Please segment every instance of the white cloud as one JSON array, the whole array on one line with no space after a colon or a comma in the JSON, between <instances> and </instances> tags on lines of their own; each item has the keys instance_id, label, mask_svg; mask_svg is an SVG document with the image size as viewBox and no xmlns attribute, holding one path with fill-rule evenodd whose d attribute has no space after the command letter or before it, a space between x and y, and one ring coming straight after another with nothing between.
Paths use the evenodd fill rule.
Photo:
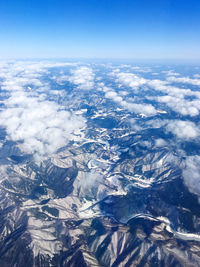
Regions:
<instances>
[{"instance_id":1,"label":"white cloud","mask_svg":"<svg viewBox=\"0 0 200 267\"><path fill-rule=\"evenodd\" d=\"M150 115L155 115L157 112L155 108L150 104L145 104L141 103L143 104L134 103L123 101L122 104L123 107L128 109L130 111L138 114L142 114L140 113L147 115L152 116Z\"/></svg>"},{"instance_id":2,"label":"white cloud","mask_svg":"<svg viewBox=\"0 0 200 267\"><path fill-rule=\"evenodd\" d=\"M86 66L82 66L72 71L71 72L72 75L68 77L68 82L69 80L72 84L73 83L78 86L79 89L88 90L92 89L94 86L94 74L92 69Z\"/></svg>"},{"instance_id":3,"label":"white cloud","mask_svg":"<svg viewBox=\"0 0 200 267\"><path fill-rule=\"evenodd\" d=\"M121 105L123 108L128 110L131 112L138 114L144 114L147 116L155 115L157 112L155 108L150 104L140 103L134 103L134 99L127 101L123 99L123 96L127 94L121 94L121 92L117 93L117 92L108 87L104 86L102 83L99 89L99 90L103 90L101 91L105 92L105 97L112 100L117 103ZM123 90L122 92L124 92Z\"/></svg>"},{"instance_id":4,"label":"white cloud","mask_svg":"<svg viewBox=\"0 0 200 267\"><path fill-rule=\"evenodd\" d=\"M173 71L174 70L169 70L167 71L162 71L162 73L164 73L168 76L179 76L180 74Z\"/></svg>"},{"instance_id":5,"label":"white cloud","mask_svg":"<svg viewBox=\"0 0 200 267\"><path fill-rule=\"evenodd\" d=\"M148 81L148 85L154 89L162 92L166 94L167 95L155 97L151 97L149 98L155 100L158 102L164 103L169 107L176 112L181 114L182 115L196 116L199 114L200 108L200 92L196 91L193 91L189 89L183 89L176 87L168 85L168 81L155 80L151 80L153 81ZM192 100L184 98L187 96L195 98Z\"/></svg>"},{"instance_id":6,"label":"white cloud","mask_svg":"<svg viewBox=\"0 0 200 267\"><path fill-rule=\"evenodd\" d=\"M153 80L148 80L147 82L148 86L158 91L160 91L171 96L180 97L178 98L183 98L186 96L193 96L199 98L200 98L200 92L196 91L193 91L189 89L178 88L178 87L173 86L172 87L168 81L158 80L160 79L155 79Z\"/></svg>"},{"instance_id":7,"label":"white cloud","mask_svg":"<svg viewBox=\"0 0 200 267\"><path fill-rule=\"evenodd\" d=\"M128 101L123 98L128 94L123 90L118 93L107 87L103 86L102 89L105 93L106 91L105 97L108 98L112 99L113 101L117 102L124 108L130 111L131 112L138 114L143 114L147 116L155 115L157 112L153 105L144 103L135 103L135 99L129 99ZM139 86L141 86L147 83L149 81L137 75L131 73L119 72L112 72L112 76L116 77L116 81L121 85L123 85L128 86L137 91Z\"/></svg>"},{"instance_id":8,"label":"white cloud","mask_svg":"<svg viewBox=\"0 0 200 267\"><path fill-rule=\"evenodd\" d=\"M197 116L199 113L200 105L200 101L198 100L189 101L177 96L177 97L172 96L168 95L164 95L166 96L160 96L155 99L159 102L164 103L169 107L176 112L181 114L185 116L188 115L193 116Z\"/></svg>"},{"instance_id":9,"label":"white cloud","mask_svg":"<svg viewBox=\"0 0 200 267\"><path fill-rule=\"evenodd\" d=\"M146 126L149 126L155 128L159 128L164 127L164 128L166 132L170 132L180 139L182 139L186 140L196 138L200 136L200 129L194 123L190 121L177 120L155 119L154 121L153 119L146 122Z\"/></svg>"},{"instance_id":10,"label":"white cloud","mask_svg":"<svg viewBox=\"0 0 200 267\"><path fill-rule=\"evenodd\" d=\"M168 121L169 120L154 119L150 120L149 119L146 123L146 125L154 128L160 128L166 125Z\"/></svg>"},{"instance_id":11,"label":"white cloud","mask_svg":"<svg viewBox=\"0 0 200 267\"><path fill-rule=\"evenodd\" d=\"M138 124L136 119L131 118L129 121L132 129L136 131L139 131L143 129L139 124Z\"/></svg>"},{"instance_id":12,"label":"white cloud","mask_svg":"<svg viewBox=\"0 0 200 267\"><path fill-rule=\"evenodd\" d=\"M155 140L155 146L158 147L162 147L167 146L167 142L163 139L161 138L159 138Z\"/></svg>"},{"instance_id":13,"label":"white cloud","mask_svg":"<svg viewBox=\"0 0 200 267\"><path fill-rule=\"evenodd\" d=\"M166 127L166 130L172 133L176 136L181 139L190 139L198 137L200 134L199 128L192 122L188 121L176 120L172 120L174 121L169 121Z\"/></svg>"},{"instance_id":14,"label":"white cloud","mask_svg":"<svg viewBox=\"0 0 200 267\"><path fill-rule=\"evenodd\" d=\"M118 82L122 85L128 86L135 90L137 90L139 86L146 84L147 80L139 76L132 73L121 72L119 73L115 73L116 79L117 77L117 82Z\"/></svg>"},{"instance_id":15,"label":"white cloud","mask_svg":"<svg viewBox=\"0 0 200 267\"><path fill-rule=\"evenodd\" d=\"M168 77L168 78L167 80L171 82L184 83L193 85L200 86L200 79L192 79L188 77Z\"/></svg>"},{"instance_id":16,"label":"white cloud","mask_svg":"<svg viewBox=\"0 0 200 267\"><path fill-rule=\"evenodd\" d=\"M196 194L200 195L200 156L194 155L196 156L191 156L187 157L185 163L185 167L183 171L183 176L185 184L191 192Z\"/></svg>"},{"instance_id":17,"label":"white cloud","mask_svg":"<svg viewBox=\"0 0 200 267\"><path fill-rule=\"evenodd\" d=\"M152 72L152 70L148 67L143 67L135 66L131 68L133 69L133 70L137 72L146 73Z\"/></svg>"},{"instance_id":18,"label":"white cloud","mask_svg":"<svg viewBox=\"0 0 200 267\"><path fill-rule=\"evenodd\" d=\"M124 85L132 88L137 92L139 87L141 87L140 90L146 90L146 87L151 87L150 88L161 92L165 94L161 96L151 96L147 95L146 97L147 99L156 101L164 104L174 111L184 116L195 116L199 115L200 111L200 92L191 90L189 89L179 88L175 86L170 85L170 81L176 79L181 79L182 82L184 78L178 78L170 75L180 75L171 70L169 71L165 71L168 77L165 81L157 79L149 80L151 79L145 79L140 76L127 72L122 72L112 73L112 75L116 77L116 81L121 85ZM130 111L138 113L138 109L140 108L144 109L144 114L156 114L155 109L152 105L150 106L143 104L143 108L137 104L128 103L127 105L124 103L123 107L125 104ZM197 79L193 79L193 82L197 83ZM140 102L144 102L142 98ZM187 97L191 97L190 99Z\"/></svg>"},{"instance_id":19,"label":"white cloud","mask_svg":"<svg viewBox=\"0 0 200 267\"><path fill-rule=\"evenodd\" d=\"M106 98L109 98L116 102L117 102L121 103L123 100L124 99L115 92L113 91L108 91L105 95Z\"/></svg>"},{"instance_id":20,"label":"white cloud","mask_svg":"<svg viewBox=\"0 0 200 267\"><path fill-rule=\"evenodd\" d=\"M7 80L4 74L4 79L0 86L9 92L9 97L4 102L5 108L1 111L0 122L1 125L6 128L8 139L18 142L19 149L25 153L33 154L38 157L48 156L67 144L69 140L73 139L73 131L84 126L84 121L82 117L73 115L54 101L47 100L51 94L51 90L48 91L48 95L44 93L39 93L39 90L27 91L26 88L30 83L38 87L43 86L41 81L36 79L32 79L33 73L37 74L35 68L28 65L31 74L29 79L26 72L26 78L24 78L24 72L21 72L22 65L20 63L20 68L17 67L17 63L8 66L7 71L8 71ZM24 67L25 69L27 66L27 62ZM42 64L40 64L40 68L42 68Z\"/></svg>"}]
</instances>

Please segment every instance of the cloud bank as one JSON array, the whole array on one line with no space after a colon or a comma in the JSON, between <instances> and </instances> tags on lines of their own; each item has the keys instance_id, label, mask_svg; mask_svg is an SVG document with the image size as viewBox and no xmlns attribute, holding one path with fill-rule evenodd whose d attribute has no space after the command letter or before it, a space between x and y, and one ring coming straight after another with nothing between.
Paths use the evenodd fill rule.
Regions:
<instances>
[{"instance_id":1,"label":"cloud bank","mask_svg":"<svg viewBox=\"0 0 200 267\"><path fill-rule=\"evenodd\" d=\"M48 94L40 93L40 88L44 85L47 87L51 85L43 84L36 76L40 77L39 73L29 65L27 73L27 62L24 67L24 68L16 63L7 67L7 74L3 73L1 77L3 80L0 87L8 92L8 98L3 101L4 106L0 116L0 122L1 126L5 127L7 132L7 137L9 140L16 141L22 152L35 155L35 157L39 157L48 156L55 152L60 148L66 145L73 137L73 132L78 129L84 127L84 121L82 117L73 115L63 107L54 101L49 101L48 98L51 93L49 89ZM43 67L41 62L40 65L40 70L46 68L46 63ZM34 88L31 92L29 88Z\"/></svg>"}]
</instances>

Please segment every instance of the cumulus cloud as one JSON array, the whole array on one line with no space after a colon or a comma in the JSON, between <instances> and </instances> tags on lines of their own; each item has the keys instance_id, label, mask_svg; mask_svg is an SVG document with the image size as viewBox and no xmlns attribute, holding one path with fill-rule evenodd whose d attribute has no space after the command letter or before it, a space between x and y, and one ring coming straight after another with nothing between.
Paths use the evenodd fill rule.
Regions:
<instances>
[{"instance_id":1,"label":"cumulus cloud","mask_svg":"<svg viewBox=\"0 0 200 267\"><path fill-rule=\"evenodd\" d=\"M94 86L94 74L92 68L90 68L86 66L82 66L72 71L71 72L72 75L67 78L71 83L73 83L78 86L79 89L88 90L93 88Z\"/></svg>"},{"instance_id":2,"label":"cumulus cloud","mask_svg":"<svg viewBox=\"0 0 200 267\"><path fill-rule=\"evenodd\" d=\"M149 126L155 128L159 128L164 127L162 128L166 131L164 132L170 132L176 136L178 138L185 140L193 139L199 137L200 135L200 130L198 126L196 126L193 122L186 120L188 121L178 120L157 119L153 120L154 119L150 120L149 120L145 123L147 127Z\"/></svg>"},{"instance_id":3,"label":"cumulus cloud","mask_svg":"<svg viewBox=\"0 0 200 267\"><path fill-rule=\"evenodd\" d=\"M159 91L165 94L164 96L155 97L147 96L147 98L154 100L158 102L166 104L170 108L176 112L182 115L197 116L200 110L200 93L197 91L193 91L189 89L184 89L173 86L171 86L168 80L166 81L155 79L152 80L146 79L131 73L117 72L119 73L112 74L117 78L117 82L123 85L128 86L137 91L139 86L147 86L154 90ZM144 113L149 114L156 114L155 107L151 106L144 105ZM129 103L127 106L131 110L136 112L141 106L135 106L139 104L135 104L133 105ZM169 71L165 73L169 76L175 72ZM193 97L197 99L189 100L184 97ZM144 87L140 89L144 91Z\"/></svg>"},{"instance_id":4,"label":"cumulus cloud","mask_svg":"<svg viewBox=\"0 0 200 267\"><path fill-rule=\"evenodd\" d=\"M166 127L166 129L167 131L172 133L176 136L181 139L190 139L198 137L200 134L199 128L192 122L188 121L176 120L172 120L174 121L169 121Z\"/></svg>"},{"instance_id":5,"label":"cumulus cloud","mask_svg":"<svg viewBox=\"0 0 200 267\"><path fill-rule=\"evenodd\" d=\"M140 103L134 103L134 100L131 101L131 99L128 101L122 98L126 95L123 90L121 94L119 91L119 93L108 87L104 86L105 85L101 83L97 84L100 86L99 90L103 90L101 91L105 92L105 97L112 100L120 105L125 109L129 110L131 112L138 114L144 114L147 116L155 115L157 112L155 108L150 104Z\"/></svg>"},{"instance_id":6,"label":"cumulus cloud","mask_svg":"<svg viewBox=\"0 0 200 267\"><path fill-rule=\"evenodd\" d=\"M165 95L156 97L150 97L150 98L162 103L166 104L167 106L176 112L181 114L182 115L186 116L187 115L192 116L196 116L199 114L200 108L200 92L196 91L193 91L189 89L182 89L174 86L170 86L167 81L163 81L156 79L157 80L148 81L148 85L152 88L163 93L165 93ZM195 98L193 100L189 99L186 99L186 97L191 97Z\"/></svg>"},{"instance_id":7,"label":"cumulus cloud","mask_svg":"<svg viewBox=\"0 0 200 267\"><path fill-rule=\"evenodd\" d=\"M168 95L164 95L166 96L160 96L156 98L158 102L164 103L173 110L178 113L185 116L188 115L192 116L196 116L199 114L200 102L199 100L194 100L190 101L186 100L181 97L178 96L176 97Z\"/></svg>"},{"instance_id":8,"label":"cumulus cloud","mask_svg":"<svg viewBox=\"0 0 200 267\"><path fill-rule=\"evenodd\" d=\"M159 138L155 140L155 146L158 147L162 147L167 146L167 142L163 139L161 138Z\"/></svg>"},{"instance_id":9,"label":"cumulus cloud","mask_svg":"<svg viewBox=\"0 0 200 267\"><path fill-rule=\"evenodd\" d=\"M139 114L143 114L151 116L151 115L155 115L157 112L155 108L150 104L133 103L124 101L122 103L123 107L127 108L129 111Z\"/></svg>"},{"instance_id":10,"label":"cumulus cloud","mask_svg":"<svg viewBox=\"0 0 200 267\"><path fill-rule=\"evenodd\" d=\"M122 103L123 100L124 99L115 92L113 91L108 91L105 95L106 98L109 98L116 102L118 102Z\"/></svg>"},{"instance_id":11,"label":"cumulus cloud","mask_svg":"<svg viewBox=\"0 0 200 267\"><path fill-rule=\"evenodd\" d=\"M38 87L43 85L41 81L37 79L32 79L32 74L36 71L34 67L30 73L24 79L24 72L21 72L21 63L18 69L15 62L15 65L11 65L7 68L11 70L1 83L1 87L9 92L9 97L3 101L5 108L1 111L0 122L1 125L6 128L7 134L7 138L17 142L20 148L24 153L33 154L38 157L48 156L67 144L69 140L73 139L73 132L77 129L79 129L84 126L83 118L72 114L54 101L49 101L48 98L51 93L49 89L48 94L41 94L36 90L30 92L26 90L27 86L31 84ZM27 62L24 67L25 69L27 66ZM40 68L42 68L42 64L40 64ZM29 71L31 68L29 65Z\"/></svg>"},{"instance_id":12,"label":"cumulus cloud","mask_svg":"<svg viewBox=\"0 0 200 267\"><path fill-rule=\"evenodd\" d=\"M168 81L172 82L183 83L189 84L193 85L200 86L200 79L192 79L188 77L176 77L170 76L172 77L168 77Z\"/></svg>"},{"instance_id":13,"label":"cumulus cloud","mask_svg":"<svg viewBox=\"0 0 200 267\"><path fill-rule=\"evenodd\" d=\"M169 120L154 119L150 120L149 119L146 123L146 125L154 128L160 128L166 125L168 121Z\"/></svg>"},{"instance_id":14,"label":"cumulus cloud","mask_svg":"<svg viewBox=\"0 0 200 267\"><path fill-rule=\"evenodd\" d=\"M153 89L169 95L181 98L183 98L186 96L193 96L199 98L200 98L200 92L191 90L189 89L185 89L170 85L169 80L165 81L157 79L153 79L155 80L148 80L147 83L149 87L153 88Z\"/></svg>"},{"instance_id":15,"label":"cumulus cloud","mask_svg":"<svg viewBox=\"0 0 200 267\"><path fill-rule=\"evenodd\" d=\"M195 156L191 156L187 157L185 163L185 167L183 171L183 176L185 184L192 193L200 195L200 156L196 155Z\"/></svg>"},{"instance_id":16,"label":"cumulus cloud","mask_svg":"<svg viewBox=\"0 0 200 267\"><path fill-rule=\"evenodd\" d=\"M128 72L112 72L112 74L116 79L120 86L126 86L132 88L137 94L140 87L140 91L144 91L148 87L152 89L160 92L165 95L155 96L147 95L145 96L147 99L162 103L172 110L184 116L191 116L191 117L199 115L200 111L200 92L188 89L176 87L171 85L171 82L177 82L175 81L193 84L197 85L200 84L200 79L192 79L185 77L175 77L180 74L170 70L168 71L163 71L167 76L167 80L163 80L155 79L151 80L149 79L145 79L138 75ZM127 105L123 101L122 105L127 107L130 111L138 113L139 107L137 102L133 104L129 103ZM150 107L143 103L144 109L144 114L156 114L155 108L152 106ZM140 106L144 99L140 99ZM139 68L135 67L136 71Z\"/></svg>"},{"instance_id":17,"label":"cumulus cloud","mask_svg":"<svg viewBox=\"0 0 200 267\"><path fill-rule=\"evenodd\" d=\"M68 140L72 138L71 133L78 127L83 126L83 122L76 117L71 115L70 113L64 110L61 110L59 106L55 103L48 101L41 101L36 97L30 97L24 94L23 97L24 102L19 101L18 103L8 99L7 104L7 109L1 112L0 123L2 126L6 127L7 133L9 138L14 141L24 141L20 146L21 150L26 153L36 153L42 155L50 154L55 153L57 149L67 144Z\"/></svg>"},{"instance_id":18,"label":"cumulus cloud","mask_svg":"<svg viewBox=\"0 0 200 267\"><path fill-rule=\"evenodd\" d=\"M139 86L146 84L147 80L139 76L132 73L121 72L117 73L119 72L115 73L115 75L117 79L118 82L122 85L124 85L130 87L135 90L137 90Z\"/></svg>"}]
</instances>

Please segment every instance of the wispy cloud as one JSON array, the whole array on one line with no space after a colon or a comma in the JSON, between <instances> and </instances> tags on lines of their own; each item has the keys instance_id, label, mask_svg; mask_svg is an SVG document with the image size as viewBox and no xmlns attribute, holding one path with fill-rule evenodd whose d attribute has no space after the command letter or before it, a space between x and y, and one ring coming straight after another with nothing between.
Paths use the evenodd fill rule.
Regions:
<instances>
[{"instance_id":1,"label":"wispy cloud","mask_svg":"<svg viewBox=\"0 0 200 267\"><path fill-rule=\"evenodd\" d=\"M162 71L162 73L166 74L168 76L179 76L180 74L176 72L173 71L173 70L170 70L166 71Z\"/></svg>"}]
</instances>

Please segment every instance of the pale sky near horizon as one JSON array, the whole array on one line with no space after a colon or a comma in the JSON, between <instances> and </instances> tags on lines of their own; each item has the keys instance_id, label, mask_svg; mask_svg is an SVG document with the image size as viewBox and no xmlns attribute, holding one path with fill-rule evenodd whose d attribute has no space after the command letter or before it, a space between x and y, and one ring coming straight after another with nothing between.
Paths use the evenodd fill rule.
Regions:
<instances>
[{"instance_id":1,"label":"pale sky near horizon","mask_svg":"<svg viewBox=\"0 0 200 267\"><path fill-rule=\"evenodd\" d=\"M41 0L0 0L0 58L101 58L137 59L182 60L200 61L200 1L194 0L187 1L183 0L115 0Z\"/></svg>"}]
</instances>

